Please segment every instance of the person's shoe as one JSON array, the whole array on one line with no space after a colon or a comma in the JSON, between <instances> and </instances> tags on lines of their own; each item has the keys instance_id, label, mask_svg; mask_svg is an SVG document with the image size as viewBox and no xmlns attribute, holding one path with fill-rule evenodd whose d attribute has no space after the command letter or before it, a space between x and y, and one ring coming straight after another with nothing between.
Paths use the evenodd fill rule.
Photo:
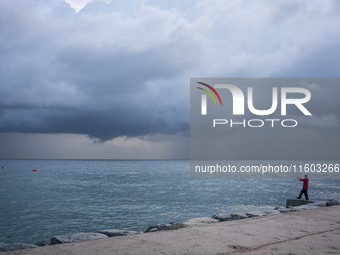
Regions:
<instances>
[{"instance_id":1,"label":"person's shoe","mask_svg":"<svg viewBox=\"0 0 340 255\"><path fill-rule=\"evenodd\" d=\"M299 199L301 198L297 197L295 198Z\"/></svg>"}]
</instances>

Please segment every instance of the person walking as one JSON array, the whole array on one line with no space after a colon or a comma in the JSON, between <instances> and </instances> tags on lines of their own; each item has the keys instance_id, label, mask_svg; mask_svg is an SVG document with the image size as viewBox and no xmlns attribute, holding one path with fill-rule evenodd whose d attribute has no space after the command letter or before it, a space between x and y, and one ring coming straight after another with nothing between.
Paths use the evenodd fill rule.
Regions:
<instances>
[{"instance_id":1,"label":"person walking","mask_svg":"<svg viewBox=\"0 0 340 255\"><path fill-rule=\"evenodd\" d=\"M300 199L301 199L303 193L305 196L306 200L308 200L308 193L307 195L308 187L308 183L309 181L308 176L306 173L304 176L304 179L301 179L298 175L297 178L298 179L301 181L303 181L303 189L301 191L299 196L295 198Z\"/></svg>"}]
</instances>

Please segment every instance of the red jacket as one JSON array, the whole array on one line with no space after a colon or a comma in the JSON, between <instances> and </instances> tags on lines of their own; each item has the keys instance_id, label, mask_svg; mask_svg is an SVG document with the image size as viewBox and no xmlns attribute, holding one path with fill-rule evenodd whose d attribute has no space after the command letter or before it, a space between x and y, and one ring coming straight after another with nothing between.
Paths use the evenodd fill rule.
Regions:
<instances>
[{"instance_id":1,"label":"red jacket","mask_svg":"<svg viewBox=\"0 0 340 255\"><path fill-rule=\"evenodd\" d=\"M306 177L305 179L301 179L299 180L305 182L303 183L303 187L304 189L308 189L308 181L309 181Z\"/></svg>"}]
</instances>

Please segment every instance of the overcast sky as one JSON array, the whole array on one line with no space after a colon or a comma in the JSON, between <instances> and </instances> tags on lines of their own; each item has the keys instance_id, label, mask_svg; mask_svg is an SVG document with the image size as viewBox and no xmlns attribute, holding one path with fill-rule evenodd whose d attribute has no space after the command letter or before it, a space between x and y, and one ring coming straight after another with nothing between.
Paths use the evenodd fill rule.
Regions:
<instances>
[{"instance_id":1,"label":"overcast sky","mask_svg":"<svg viewBox=\"0 0 340 255\"><path fill-rule=\"evenodd\" d=\"M142 159L159 158L172 159L189 158L189 86L191 77L339 77L340 63L340 2L336 0L261 0L255 1L201 0L133 0L129 1L51 0L0 0L0 158L130 158Z\"/></svg>"}]
</instances>

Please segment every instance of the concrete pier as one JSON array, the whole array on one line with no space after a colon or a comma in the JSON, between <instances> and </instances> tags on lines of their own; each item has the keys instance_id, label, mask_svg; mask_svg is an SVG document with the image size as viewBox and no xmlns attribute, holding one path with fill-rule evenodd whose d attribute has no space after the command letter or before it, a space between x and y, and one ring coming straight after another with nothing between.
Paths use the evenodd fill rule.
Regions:
<instances>
[{"instance_id":1,"label":"concrete pier","mask_svg":"<svg viewBox=\"0 0 340 255\"><path fill-rule=\"evenodd\" d=\"M287 199L286 204L286 208L289 208L289 206L294 206L292 207L304 205L310 203L314 203L311 201L300 199Z\"/></svg>"}]
</instances>

